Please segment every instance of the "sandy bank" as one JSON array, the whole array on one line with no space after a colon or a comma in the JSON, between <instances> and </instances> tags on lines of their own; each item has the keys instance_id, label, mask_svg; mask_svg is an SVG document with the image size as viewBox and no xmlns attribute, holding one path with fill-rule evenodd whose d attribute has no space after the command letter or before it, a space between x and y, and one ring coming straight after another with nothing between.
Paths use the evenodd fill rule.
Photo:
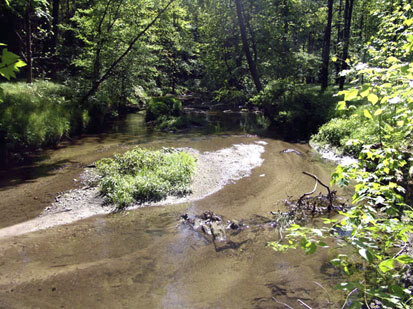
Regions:
<instances>
[{"instance_id":1,"label":"sandy bank","mask_svg":"<svg viewBox=\"0 0 413 309\"><path fill-rule=\"evenodd\" d=\"M201 153L194 149L190 148L184 149L197 157L197 170L194 176L192 184L192 194L182 198L170 197L158 203L149 203L132 205L127 209L141 208L139 207L166 205L190 202L201 199L218 191L228 184L250 175L252 170L263 163L262 154L265 150L265 142L259 141L251 144L236 144L231 147L222 149L214 152L207 152ZM0 238L14 236L69 223L97 215L102 215L111 213L114 209L113 205L104 205L103 199L99 194L98 189L94 186L88 185L94 174L92 169L86 169L79 177L85 185L82 188L70 190L60 195L56 196L54 203L46 208L40 216L34 219L2 229L0 231Z\"/></svg>"}]
</instances>

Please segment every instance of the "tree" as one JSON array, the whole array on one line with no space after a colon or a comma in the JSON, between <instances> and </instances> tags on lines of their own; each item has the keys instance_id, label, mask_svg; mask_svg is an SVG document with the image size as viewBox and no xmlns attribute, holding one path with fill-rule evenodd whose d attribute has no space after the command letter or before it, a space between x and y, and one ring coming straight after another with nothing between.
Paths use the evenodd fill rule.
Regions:
<instances>
[{"instance_id":1,"label":"tree","mask_svg":"<svg viewBox=\"0 0 413 309\"><path fill-rule=\"evenodd\" d=\"M320 76L321 87L322 91L326 89L328 85L329 60L330 56L330 49L331 33L331 29L333 13L333 4L334 0L329 0L328 3L328 14L327 23L324 36L324 40L322 54L322 65L321 69Z\"/></svg>"},{"instance_id":2,"label":"tree","mask_svg":"<svg viewBox=\"0 0 413 309\"><path fill-rule=\"evenodd\" d=\"M345 4L344 13L344 20L343 43L343 49L341 57L341 70L342 72L348 68L348 64L347 64L349 53L350 40L351 32L351 26L352 16L353 10L354 0L346 0ZM341 76L339 79L339 87L341 91L344 87L345 80L345 76Z\"/></svg>"},{"instance_id":3,"label":"tree","mask_svg":"<svg viewBox=\"0 0 413 309\"><path fill-rule=\"evenodd\" d=\"M241 0L234 0L236 7L237 14L238 18L238 22L242 40L243 48L247 61L251 76L254 82L256 89L258 92L262 90L261 82L260 81L257 70L256 65L253 60L251 54L247 36L246 31L244 19L243 9L242 7Z\"/></svg>"}]
</instances>

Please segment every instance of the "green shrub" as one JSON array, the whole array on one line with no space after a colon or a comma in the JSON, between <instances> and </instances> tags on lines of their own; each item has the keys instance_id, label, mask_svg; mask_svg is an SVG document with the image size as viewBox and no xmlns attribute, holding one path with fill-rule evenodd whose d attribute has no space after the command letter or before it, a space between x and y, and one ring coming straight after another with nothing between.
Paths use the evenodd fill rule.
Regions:
<instances>
[{"instance_id":1,"label":"green shrub","mask_svg":"<svg viewBox=\"0 0 413 309\"><path fill-rule=\"evenodd\" d=\"M65 86L45 81L39 81L32 84L20 83L4 83L0 84L2 90L2 101L0 111L0 144L12 151L16 151L20 149L30 149L42 146L56 145L62 137L68 134L71 128L71 124L76 113L77 109L73 102L67 99L69 91Z\"/></svg>"},{"instance_id":2,"label":"green shrub","mask_svg":"<svg viewBox=\"0 0 413 309\"><path fill-rule=\"evenodd\" d=\"M340 152L352 155L357 157L365 144L372 144L378 141L377 135L378 133L378 125L372 121L368 121L365 117L361 117L359 113L362 109L361 107L359 112L358 110L348 118L336 118L332 119L321 127L317 133L311 137L311 141L316 144L323 146L328 145L333 147Z\"/></svg>"},{"instance_id":3,"label":"green shrub","mask_svg":"<svg viewBox=\"0 0 413 309\"><path fill-rule=\"evenodd\" d=\"M113 159L104 158L96 163L98 173L101 177L99 187L107 202L115 204L119 208L123 208L134 202L141 203L148 201L159 201L169 195L181 196L190 193L190 187L191 179L196 167L194 158L186 152L170 149L151 151L137 147L132 150L127 152L122 155L115 155Z\"/></svg>"},{"instance_id":4,"label":"green shrub","mask_svg":"<svg viewBox=\"0 0 413 309\"><path fill-rule=\"evenodd\" d=\"M285 137L291 139L305 139L309 138L311 134L315 133L320 126L335 116L335 107L339 99L338 97L334 97L331 88L321 93L319 87L297 84L285 79L279 79L269 82L262 92L251 99L251 103L257 106L263 110L265 116L269 118L272 126Z\"/></svg>"},{"instance_id":5,"label":"green shrub","mask_svg":"<svg viewBox=\"0 0 413 309\"><path fill-rule=\"evenodd\" d=\"M235 88L229 88L223 87L216 91L215 90L215 94L212 100L220 104L230 105L235 106L243 105L247 102L247 98L246 93L242 91Z\"/></svg>"},{"instance_id":6,"label":"green shrub","mask_svg":"<svg viewBox=\"0 0 413 309\"><path fill-rule=\"evenodd\" d=\"M172 117L177 117L181 115L183 111L182 102L175 98L166 96L164 97L152 98L149 102L147 106L146 115L146 121L156 121L159 117L163 116Z\"/></svg>"}]
</instances>

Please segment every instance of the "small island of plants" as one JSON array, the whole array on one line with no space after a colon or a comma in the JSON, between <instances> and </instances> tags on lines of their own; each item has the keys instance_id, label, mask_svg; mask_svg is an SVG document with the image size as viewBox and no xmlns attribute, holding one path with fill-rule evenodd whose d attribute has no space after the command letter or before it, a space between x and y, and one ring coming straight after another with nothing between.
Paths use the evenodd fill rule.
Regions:
<instances>
[{"instance_id":1,"label":"small island of plants","mask_svg":"<svg viewBox=\"0 0 413 309\"><path fill-rule=\"evenodd\" d=\"M181 150L170 148L164 148L160 150L149 150L137 147L123 154L116 154L113 159L109 158L102 159L96 163L97 174L101 177L99 181L99 190L105 198L106 202L111 203L122 209L133 203L139 203L159 201L170 195L177 196L182 196L191 193L190 184L194 173L196 169L196 159L188 153Z\"/></svg>"}]
</instances>

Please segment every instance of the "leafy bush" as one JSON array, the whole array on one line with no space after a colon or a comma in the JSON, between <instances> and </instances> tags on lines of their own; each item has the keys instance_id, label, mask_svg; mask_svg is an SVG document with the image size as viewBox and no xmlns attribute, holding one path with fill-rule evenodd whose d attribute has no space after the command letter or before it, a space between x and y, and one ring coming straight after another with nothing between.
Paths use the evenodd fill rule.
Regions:
<instances>
[{"instance_id":1,"label":"leafy bush","mask_svg":"<svg viewBox=\"0 0 413 309\"><path fill-rule=\"evenodd\" d=\"M177 117L181 115L183 111L182 102L175 98L166 96L162 97L152 98L149 102L147 106L146 115L146 121L156 121L159 117L163 116L172 117Z\"/></svg>"},{"instance_id":2,"label":"leafy bush","mask_svg":"<svg viewBox=\"0 0 413 309\"><path fill-rule=\"evenodd\" d=\"M134 202L141 203L147 201L159 201L169 195L181 196L190 193L190 188L191 178L196 168L195 159L189 154L185 152L166 148L162 150L151 151L136 147L136 148L121 155L118 154L112 159L105 158L97 162L97 171L101 178L99 185L101 193L105 196L106 201L115 204L121 209Z\"/></svg>"},{"instance_id":3,"label":"leafy bush","mask_svg":"<svg viewBox=\"0 0 413 309\"><path fill-rule=\"evenodd\" d=\"M319 87L310 87L306 85L297 85L286 79L272 80L259 94L251 99L251 102L261 108L266 116L270 119L273 127L287 138L298 139L307 139L311 134L316 132L319 127L330 119L335 115L335 108L338 98L333 96L331 89L321 93Z\"/></svg>"},{"instance_id":4,"label":"leafy bush","mask_svg":"<svg viewBox=\"0 0 413 309\"><path fill-rule=\"evenodd\" d=\"M235 88L229 88L223 87L216 91L215 90L215 94L212 100L220 104L230 105L235 106L244 105L247 101L247 97L245 92L238 90Z\"/></svg>"},{"instance_id":5,"label":"leafy bush","mask_svg":"<svg viewBox=\"0 0 413 309\"><path fill-rule=\"evenodd\" d=\"M15 151L21 149L30 149L42 146L56 145L64 135L70 134L71 124L77 113L81 116L85 116L67 97L70 90L64 86L45 81L39 81L30 85L25 83L4 83L0 85L2 92L2 101L0 111L0 143L3 148L7 146L8 150Z\"/></svg>"},{"instance_id":6,"label":"leafy bush","mask_svg":"<svg viewBox=\"0 0 413 309\"><path fill-rule=\"evenodd\" d=\"M339 152L349 154L357 157L362 149L363 144L368 144L374 142L378 130L374 123L365 120L356 113L348 118L334 118L327 123L321 126L317 134L313 135L311 138L312 143L324 146L326 145L334 147Z\"/></svg>"},{"instance_id":7,"label":"leafy bush","mask_svg":"<svg viewBox=\"0 0 413 309\"><path fill-rule=\"evenodd\" d=\"M146 121L152 125L155 129L163 131L171 131L179 130L187 128L191 125L200 125L201 123L183 114L183 109L182 102L176 98L170 97L160 97L156 98L152 98L149 102L147 106L146 117Z\"/></svg>"}]
</instances>

